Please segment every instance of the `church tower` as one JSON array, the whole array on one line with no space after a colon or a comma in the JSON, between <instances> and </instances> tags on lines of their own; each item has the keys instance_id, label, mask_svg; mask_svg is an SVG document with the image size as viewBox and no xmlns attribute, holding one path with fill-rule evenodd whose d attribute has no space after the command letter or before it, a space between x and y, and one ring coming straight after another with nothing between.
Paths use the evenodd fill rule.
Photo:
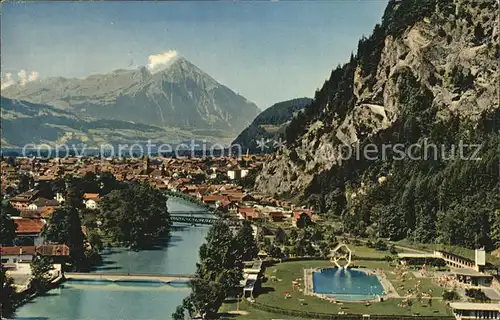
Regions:
<instances>
[{"instance_id":1,"label":"church tower","mask_svg":"<svg viewBox=\"0 0 500 320\"><path fill-rule=\"evenodd\" d=\"M143 170L144 174L148 174L150 171L150 161L148 156L144 156L143 161Z\"/></svg>"}]
</instances>

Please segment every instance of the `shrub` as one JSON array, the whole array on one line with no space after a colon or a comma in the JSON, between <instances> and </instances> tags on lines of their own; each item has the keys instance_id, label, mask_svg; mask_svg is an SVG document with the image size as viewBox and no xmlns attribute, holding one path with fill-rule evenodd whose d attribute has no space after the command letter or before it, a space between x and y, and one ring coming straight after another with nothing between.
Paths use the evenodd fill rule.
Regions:
<instances>
[{"instance_id":1,"label":"shrub","mask_svg":"<svg viewBox=\"0 0 500 320\"><path fill-rule=\"evenodd\" d=\"M388 250L388 246L387 245L383 240L379 239L375 244L374 246L376 250L382 251L386 251Z\"/></svg>"},{"instance_id":2,"label":"shrub","mask_svg":"<svg viewBox=\"0 0 500 320\"><path fill-rule=\"evenodd\" d=\"M397 251L396 248L394 244L391 244L390 249L389 249L391 254L395 255L396 253L397 255Z\"/></svg>"},{"instance_id":3,"label":"shrub","mask_svg":"<svg viewBox=\"0 0 500 320\"><path fill-rule=\"evenodd\" d=\"M490 299L490 298L486 296L486 294L480 289L466 289L465 291L465 295L468 297L472 298L473 300L482 302L491 300Z\"/></svg>"},{"instance_id":4,"label":"shrub","mask_svg":"<svg viewBox=\"0 0 500 320\"><path fill-rule=\"evenodd\" d=\"M457 300L459 297L456 291L452 290L453 291L444 291L442 296L443 298L443 300L451 301L453 300Z\"/></svg>"},{"instance_id":5,"label":"shrub","mask_svg":"<svg viewBox=\"0 0 500 320\"><path fill-rule=\"evenodd\" d=\"M430 265L434 267L443 268L441 267L446 267L446 262L444 260L440 259L434 259L430 261Z\"/></svg>"}]
</instances>

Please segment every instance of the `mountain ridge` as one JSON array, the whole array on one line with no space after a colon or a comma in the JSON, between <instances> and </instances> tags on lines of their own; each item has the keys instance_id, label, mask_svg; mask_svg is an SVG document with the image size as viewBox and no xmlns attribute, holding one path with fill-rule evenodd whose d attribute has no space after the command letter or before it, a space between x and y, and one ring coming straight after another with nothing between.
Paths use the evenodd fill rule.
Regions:
<instances>
[{"instance_id":1,"label":"mountain ridge","mask_svg":"<svg viewBox=\"0 0 500 320\"><path fill-rule=\"evenodd\" d=\"M103 119L110 120L128 121L169 128L179 128L185 130L219 130L228 134L235 133L242 127L249 124L249 120L258 114L259 109L255 104L223 85L184 58L180 57L164 70L152 73L144 67L137 69L120 69L104 74L95 74L82 78L68 78L58 77L29 82L24 85L12 85L1 91L3 97L47 105L73 112L79 118L91 120Z\"/></svg>"},{"instance_id":2,"label":"mountain ridge","mask_svg":"<svg viewBox=\"0 0 500 320\"><path fill-rule=\"evenodd\" d=\"M257 115L250 125L241 132L232 143L233 145L237 144L241 146L243 150L247 150L252 153L272 152L277 150L277 145L272 143L281 140L288 124L294 117L311 103L313 99L305 98L297 98L280 102L274 104ZM265 149L260 148L256 141L269 141Z\"/></svg>"},{"instance_id":3,"label":"mountain ridge","mask_svg":"<svg viewBox=\"0 0 500 320\"><path fill-rule=\"evenodd\" d=\"M232 139L219 133L203 130L187 131L176 128L167 128L128 121L80 118L71 112L55 108L49 105L36 104L25 101L13 100L1 96L1 141L2 149L9 148L19 149L29 145L33 148L42 144L52 146L64 144L98 149L103 145L109 144L114 145L136 143L145 145L149 142L158 145L165 143L175 144L193 139L200 140L206 140L207 135L214 137L227 144Z\"/></svg>"}]
</instances>

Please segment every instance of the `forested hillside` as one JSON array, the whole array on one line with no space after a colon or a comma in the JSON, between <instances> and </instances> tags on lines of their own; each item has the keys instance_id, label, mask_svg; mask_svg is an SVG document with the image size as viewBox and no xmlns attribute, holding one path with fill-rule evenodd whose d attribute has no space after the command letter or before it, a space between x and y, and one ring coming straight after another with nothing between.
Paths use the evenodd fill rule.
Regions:
<instances>
[{"instance_id":1,"label":"forested hillside","mask_svg":"<svg viewBox=\"0 0 500 320\"><path fill-rule=\"evenodd\" d=\"M288 148L277 153L275 159L266 165L256 181L256 188L261 191L295 198L324 212L341 217L348 232L369 237L388 237L392 240L408 239L420 242L449 244L473 248L484 246L489 250L500 247L500 134L500 117L498 95L499 23L497 2L493 1L431 0L389 1L380 24L376 25L371 35L360 40L356 51L348 62L332 71L331 76L317 92L311 105L291 122L285 133ZM347 150L366 150L377 148L370 156L346 155Z\"/></svg>"},{"instance_id":2,"label":"forested hillside","mask_svg":"<svg viewBox=\"0 0 500 320\"><path fill-rule=\"evenodd\" d=\"M260 113L247 128L244 129L232 143L241 145L243 151L249 150L252 153L271 152L277 150L275 140L279 139L292 119L311 103L312 99L308 98L298 98L277 103L268 108ZM267 148L260 148L256 141L260 141L263 139L264 141L269 140L269 143L266 144Z\"/></svg>"}]
</instances>

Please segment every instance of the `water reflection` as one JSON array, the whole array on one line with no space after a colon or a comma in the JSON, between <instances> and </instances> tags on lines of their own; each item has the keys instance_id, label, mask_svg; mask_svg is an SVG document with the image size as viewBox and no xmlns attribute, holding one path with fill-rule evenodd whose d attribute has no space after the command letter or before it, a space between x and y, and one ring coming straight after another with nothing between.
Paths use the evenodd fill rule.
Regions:
<instances>
[{"instance_id":1,"label":"water reflection","mask_svg":"<svg viewBox=\"0 0 500 320\"><path fill-rule=\"evenodd\" d=\"M59 288L50 291L48 295L39 297L23 306L18 310L16 319L65 320L94 320L109 319L138 320L169 319L184 297L188 295L190 290L185 282L177 282L168 284L147 282L134 283L122 282L86 281L70 281L65 283ZM165 274L187 274L195 272L198 255L198 249L203 242L209 230L209 226L176 225L171 231L170 237L163 247L140 251L134 251L123 248L108 248L103 253L103 263L95 272ZM168 205L170 211L185 211L204 210L197 206L179 199L170 198Z\"/></svg>"}]
</instances>

